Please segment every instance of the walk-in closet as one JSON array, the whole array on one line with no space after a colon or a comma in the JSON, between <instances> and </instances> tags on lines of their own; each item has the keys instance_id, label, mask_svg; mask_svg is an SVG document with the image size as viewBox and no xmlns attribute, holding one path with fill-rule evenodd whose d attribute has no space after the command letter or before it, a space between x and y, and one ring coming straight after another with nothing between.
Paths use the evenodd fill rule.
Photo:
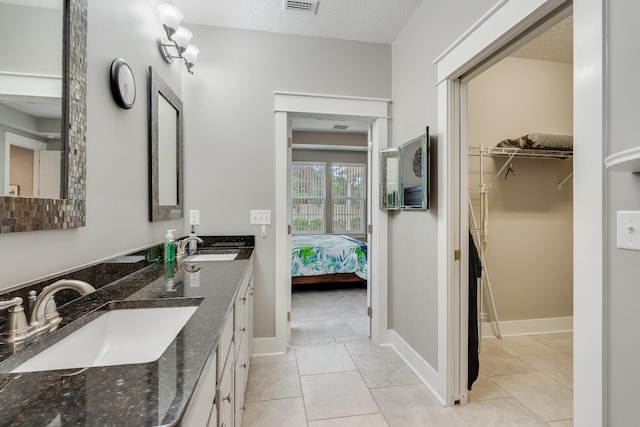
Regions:
<instances>
[{"instance_id":1,"label":"walk-in closet","mask_svg":"<svg viewBox=\"0 0 640 427\"><path fill-rule=\"evenodd\" d=\"M572 20L568 17L528 44L469 81L467 86L466 137L468 144L468 182L469 228L482 262L483 272L478 289L479 330L481 335L479 381L495 386L505 381L504 375L522 375L537 368L547 387L557 388L559 399L571 399L573 386L572 369L573 269L573 105ZM570 403L566 413L555 419L572 418ZM511 357L510 370L505 371L507 356ZM518 336L507 343L499 337ZM473 388L469 399L474 400Z\"/></svg>"}]
</instances>

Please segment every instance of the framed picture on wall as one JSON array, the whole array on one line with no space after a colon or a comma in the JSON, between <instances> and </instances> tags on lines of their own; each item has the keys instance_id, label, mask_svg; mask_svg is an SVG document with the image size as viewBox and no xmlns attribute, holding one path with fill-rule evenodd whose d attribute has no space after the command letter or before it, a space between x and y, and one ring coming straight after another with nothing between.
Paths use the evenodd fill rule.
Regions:
<instances>
[{"instance_id":1,"label":"framed picture on wall","mask_svg":"<svg viewBox=\"0 0 640 427\"><path fill-rule=\"evenodd\" d=\"M430 171L429 166L429 129L427 126L424 134L404 144L399 147L400 167L400 180L401 184L400 199L400 209L420 209L425 210L429 208L429 175Z\"/></svg>"},{"instance_id":2,"label":"framed picture on wall","mask_svg":"<svg viewBox=\"0 0 640 427\"><path fill-rule=\"evenodd\" d=\"M9 191L8 196L15 197L21 196L20 195L20 186L18 185L9 185Z\"/></svg>"}]
</instances>

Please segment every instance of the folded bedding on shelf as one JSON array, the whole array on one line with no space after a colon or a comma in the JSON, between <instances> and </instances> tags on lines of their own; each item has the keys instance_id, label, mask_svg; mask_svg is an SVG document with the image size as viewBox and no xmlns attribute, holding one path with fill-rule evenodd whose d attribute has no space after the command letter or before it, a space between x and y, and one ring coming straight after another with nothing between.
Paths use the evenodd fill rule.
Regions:
<instances>
[{"instance_id":1,"label":"folded bedding on shelf","mask_svg":"<svg viewBox=\"0 0 640 427\"><path fill-rule=\"evenodd\" d=\"M563 150L568 151L573 149L573 135L559 135L534 133L532 134L528 134L516 139L506 139L498 143L496 147L511 148L531 149L540 150Z\"/></svg>"}]
</instances>

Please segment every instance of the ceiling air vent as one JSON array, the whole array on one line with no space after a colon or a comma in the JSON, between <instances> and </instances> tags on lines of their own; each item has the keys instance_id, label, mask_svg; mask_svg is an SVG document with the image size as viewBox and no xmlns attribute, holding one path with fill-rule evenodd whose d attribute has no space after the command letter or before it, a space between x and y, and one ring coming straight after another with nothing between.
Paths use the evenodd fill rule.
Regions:
<instances>
[{"instance_id":1,"label":"ceiling air vent","mask_svg":"<svg viewBox=\"0 0 640 427\"><path fill-rule=\"evenodd\" d=\"M284 0L283 7L285 11L290 11L310 13L316 14L319 2L317 1L292 0L291 0Z\"/></svg>"},{"instance_id":2,"label":"ceiling air vent","mask_svg":"<svg viewBox=\"0 0 640 427\"><path fill-rule=\"evenodd\" d=\"M345 130L350 126L346 125L337 125L337 124L333 126L333 129L336 130Z\"/></svg>"}]
</instances>

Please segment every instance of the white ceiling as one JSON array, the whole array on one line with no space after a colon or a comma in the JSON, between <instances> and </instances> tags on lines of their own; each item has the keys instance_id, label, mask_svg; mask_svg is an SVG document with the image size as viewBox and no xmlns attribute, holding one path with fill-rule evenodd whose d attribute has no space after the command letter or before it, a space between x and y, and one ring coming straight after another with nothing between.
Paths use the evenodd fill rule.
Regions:
<instances>
[{"instance_id":1,"label":"white ceiling","mask_svg":"<svg viewBox=\"0 0 640 427\"><path fill-rule=\"evenodd\" d=\"M289 11L283 11L283 0L173 0L173 4L184 13L184 24L192 23L213 26L255 30L280 33L390 44L396 37L423 0L319 0L317 14Z\"/></svg>"}]
</instances>

